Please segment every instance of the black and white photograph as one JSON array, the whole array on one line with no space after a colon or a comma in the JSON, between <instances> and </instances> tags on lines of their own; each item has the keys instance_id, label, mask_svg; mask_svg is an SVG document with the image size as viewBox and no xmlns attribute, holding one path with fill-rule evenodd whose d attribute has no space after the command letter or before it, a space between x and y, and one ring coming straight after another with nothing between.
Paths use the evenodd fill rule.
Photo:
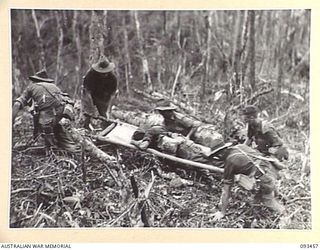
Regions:
<instances>
[{"instance_id":1,"label":"black and white photograph","mask_svg":"<svg viewBox=\"0 0 320 250\"><path fill-rule=\"evenodd\" d=\"M9 8L12 126L10 183L8 228L157 228L303 230L313 230L311 183L312 173L310 159L310 63L311 9L196 9L192 10L104 9L65 9Z\"/></svg>"}]
</instances>

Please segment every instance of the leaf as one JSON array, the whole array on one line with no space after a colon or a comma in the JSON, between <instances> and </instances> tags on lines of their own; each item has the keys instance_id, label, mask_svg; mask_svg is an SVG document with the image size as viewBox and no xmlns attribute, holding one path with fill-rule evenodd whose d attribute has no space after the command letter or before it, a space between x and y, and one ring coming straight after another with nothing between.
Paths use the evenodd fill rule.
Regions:
<instances>
[{"instance_id":1,"label":"leaf","mask_svg":"<svg viewBox=\"0 0 320 250\"><path fill-rule=\"evenodd\" d=\"M63 216L67 221L73 221L72 216L70 212L65 212L64 211Z\"/></svg>"},{"instance_id":2,"label":"leaf","mask_svg":"<svg viewBox=\"0 0 320 250\"><path fill-rule=\"evenodd\" d=\"M156 177L154 175L153 171L151 171L152 176L152 180L151 181L146 188L145 192L145 196L146 198L150 196L149 195L150 192Z\"/></svg>"},{"instance_id":3,"label":"leaf","mask_svg":"<svg viewBox=\"0 0 320 250\"><path fill-rule=\"evenodd\" d=\"M80 201L81 203L80 197L76 196L68 196L70 197L65 197L63 200L64 202L72 208L75 209L80 208L81 210L81 206Z\"/></svg>"},{"instance_id":4,"label":"leaf","mask_svg":"<svg viewBox=\"0 0 320 250\"><path fill-rule=\"evenodd\" d=\"M170 181L169 186L173 188L179 188L183 186L184 186L184 185L181 178L179 177L175 178L174 178Z\"/></svg>"},{"instance_id":5,"label":"leaf","mask_svg":"<svg viewBox=\"0 0 320 250\"><path fill-rule=\"evenodd\" d=\"M301 95L294 93L293 93L286 89L282 89L284 90L281 90L281 94L287 94L303 102L304 100L304 99Z\"/></svg>"},{"instance_id":6,"label":"leaf","mask_svg":"<svg viewBox=\"0 0 320 250\"><path fill-rule=\"evenodd\" d=\"M220 90L214 94L214 101L218 101L224 93L226 91L224 90Z\"/></svg>"},{"instance_id":7,"label":"leaf","mask_svg":"<svg viewBox=\"0 0 320 250\"><path fill-rule=\"evenodd\" d=\"M261 113L266 117L269 117L269 115L267 111L265 110L264 109Z\"/></svg>"},{"instance_id":8,"label":"leaf","mask_svg":"<svg viewBox=\"0 0 320 250\"><path fill-rule=\"evenodd\" d=\"M189 186L193 186L195 184L193 183L195 182L191 181L181 178L182 183L185 185Z\"/></svg>"}]
</instances>

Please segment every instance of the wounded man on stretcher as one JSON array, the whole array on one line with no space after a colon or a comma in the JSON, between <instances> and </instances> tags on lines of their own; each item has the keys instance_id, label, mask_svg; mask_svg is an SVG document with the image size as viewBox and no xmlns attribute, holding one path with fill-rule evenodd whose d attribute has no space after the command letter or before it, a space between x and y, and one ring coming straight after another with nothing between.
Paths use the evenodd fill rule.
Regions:
<instances>
[{"instance_id":1,"label":"wounded man on stretcher","mask_svg":"<svg viewBox=\"0 0 320 250\"><path fill-rule=\"evenodd\" d=\"M222 149L231 145L231 143L225 144L223 140L218 140L215 146L211 148L198 144L189 139L188 138L176 133L168 132L163 126L159 125L155 125L145 130L140 128L135 131L132 137L131 143L137 147L142 150L146 150L148 148L152 148L157 150L163 153L171 155L188 160L202 163L212 165L219 165L223 162L219 161L218 152Z\"/></svg>"}]
</instances>

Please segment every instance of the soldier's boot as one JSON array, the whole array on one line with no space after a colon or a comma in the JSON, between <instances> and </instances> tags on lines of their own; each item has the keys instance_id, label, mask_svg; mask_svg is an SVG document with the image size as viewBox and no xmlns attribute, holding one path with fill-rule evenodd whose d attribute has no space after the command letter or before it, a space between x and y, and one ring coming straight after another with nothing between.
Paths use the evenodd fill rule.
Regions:
<instances>
[{"instance_id":1,"label":"soldier's boot","mask_svg":"<svg viewBox=\"0 0 320 250\"><path fill-rule=\"evenodd\" d=\"M282 213L285 209L285 207L279 203L275 197L273 192L268 194L263 194L261 197L261 203L265 206L279 213Z\"/></svg>"}]
</instances>

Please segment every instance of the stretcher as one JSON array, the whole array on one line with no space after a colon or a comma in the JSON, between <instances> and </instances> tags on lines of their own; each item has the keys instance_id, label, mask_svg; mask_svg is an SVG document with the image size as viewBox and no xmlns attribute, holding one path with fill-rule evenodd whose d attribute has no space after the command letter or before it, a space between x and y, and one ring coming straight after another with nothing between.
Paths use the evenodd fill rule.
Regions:
<instances>
[{"instance_id":1,"label":"stretcher","mask_svg":"<svg viewBox=\"0 0 320 250\"><path fill-rule=\"evenodd\" d=\"M132 135L139 128L130 124L118 121L113 121L111 125L110 125L97 136L97 139L101 141L122 146L136 150L141 150L135 146L131 142ZM178 157L160 152L160 151L150 148L149 148L144 151L150 153L158 157L182 164L204 169L219 173L223 173L223 168L215 166L188 160Z\"/></svg>"}]
</instances>

